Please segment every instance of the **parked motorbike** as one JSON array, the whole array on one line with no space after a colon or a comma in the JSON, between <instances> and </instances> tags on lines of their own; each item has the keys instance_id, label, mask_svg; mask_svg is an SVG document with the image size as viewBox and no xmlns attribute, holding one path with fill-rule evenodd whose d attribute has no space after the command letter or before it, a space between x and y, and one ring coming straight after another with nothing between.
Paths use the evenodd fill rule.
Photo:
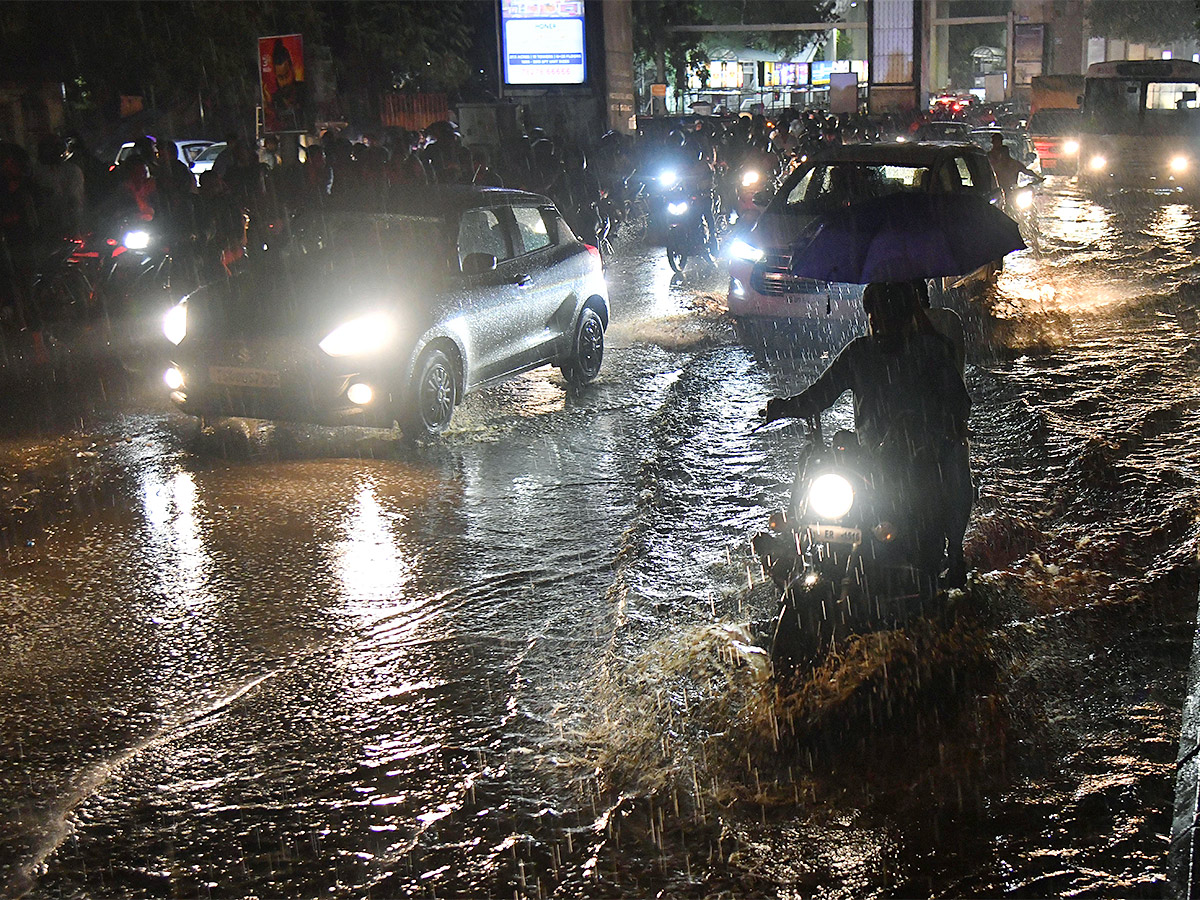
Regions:
<instances>
[{"instance_id":1,"label":"parked motorbike","mask_svg":"<svg viewBox=\"0 0 1200 900\"><path fill-rule=\"evenodd\" d=\"M687 191L676 191L668 196L665 208L667 219L667 233L664 241L669 265L675 273L682 273L688 259L694 257L702 257L712 262L717 252L717 239L711 224L715 220L712 211L713 201L711 195Z\"/></svg>"},{"instance_id":2,"label":"parked motorbike","mask_svg":"<svg viewBox=\"0 0 1200 900\"><path fill-rule=\"evenodd\" d=\"M818 421L810 425L811 440L800 458L789 507L771 515L768 531L753 537L752 547L781 594L771 633L770 654L777 677L788 677L816 665L834 642L854 634L895 628L936 611L937 582L914 564L929 539L913 510L914 503L871 455L860 448L855 433L840 430L827 445Z\"/></svg>"}]
</instances>

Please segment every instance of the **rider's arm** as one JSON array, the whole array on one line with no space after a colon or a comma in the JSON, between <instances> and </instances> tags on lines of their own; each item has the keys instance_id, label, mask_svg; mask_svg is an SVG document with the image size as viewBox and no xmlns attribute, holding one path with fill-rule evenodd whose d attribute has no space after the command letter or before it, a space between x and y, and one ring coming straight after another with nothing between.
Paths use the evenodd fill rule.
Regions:
<instances>
[{"instance_id":1,"label":"rider's arm","mask_svg":"<svg viewBox=\"0 0 1200 900\"><path fill-rule=\"evenodd\" d=\"M860 338L853 341L844 348L812 385L800 393L787 398L773 398L767 403L765 418L767 422L786 417L803 418L814 416L831 406L845 391L853 388L852 374L856 365L855 360L861 348L860 343L865 338Z\"/></svg>"}]
</instances>

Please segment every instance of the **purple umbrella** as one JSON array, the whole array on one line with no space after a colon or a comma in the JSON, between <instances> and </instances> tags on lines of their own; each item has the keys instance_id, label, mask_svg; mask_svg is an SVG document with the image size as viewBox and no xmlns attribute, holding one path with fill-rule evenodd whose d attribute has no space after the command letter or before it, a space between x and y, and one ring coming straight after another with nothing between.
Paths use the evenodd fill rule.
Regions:
<instances>
[{"instance_id":1,"label":"purple umbrella","mask_svg":"<svg viewBox=\"0 0 1200 900\"><path fill-rule=\"evenodd\" d=\"M821 215L803 230L792 247L791 271L794 275L832 282L861 284L966 275L1012 251L1026 248L1016 222L984 198L969 194L937 194L906 192L854 203Z\"/></svg>"}]
</instances>

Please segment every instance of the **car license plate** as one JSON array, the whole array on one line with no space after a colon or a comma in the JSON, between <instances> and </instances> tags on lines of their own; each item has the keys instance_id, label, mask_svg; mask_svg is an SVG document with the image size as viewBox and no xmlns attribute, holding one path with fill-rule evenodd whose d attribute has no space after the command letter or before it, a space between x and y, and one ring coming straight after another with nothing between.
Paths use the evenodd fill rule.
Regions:
<instances>
[{"instance_id":1,"label":"car license plate","mask_svg":"<svg viewBox=\"0 0 1200 900\"><path fill-rule=\"evenodd\" d=\"M809 524L808 529L812 541L818 543L837 543L856 544L861 542L862 534L859 529L827 524Z\"/></svg>"},{"instance_id":2,"label":"car license plate","mask_svg":"<svg viewBox=\"0 0 1200 900\"><path fill-rule=\"evenodd\" d=\"M209 378L212 383L232 387L277 388L281 385L279 372L268 370L248 368L209 366Z\"/></svg>"}]
</instances>

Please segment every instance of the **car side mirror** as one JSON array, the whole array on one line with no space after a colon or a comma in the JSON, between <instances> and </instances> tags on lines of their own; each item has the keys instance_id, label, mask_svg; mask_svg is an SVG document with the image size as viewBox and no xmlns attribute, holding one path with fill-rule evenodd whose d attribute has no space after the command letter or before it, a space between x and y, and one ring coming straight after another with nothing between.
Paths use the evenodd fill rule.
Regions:
<instances>
[{"instance_id":1,"label":"car side mirror","mask_svg":"<svg viewBox=\"0 0 1200 900\"><path fill-rule=\"evenodd\" d=\"M497 266L497 257L488 253L475 252L467 255L462 261L461 268L464 275L481 275L495 270Z\"/></svg>"},{"instance_id":2,"label":"car side mirror","mask_svg":"<svg viewBox=\"0 0 1200 900\"><path fill-rule=\"evenodd\" d=\"M763 208L767 207L773 198L773 196L770 191L763 190L755 193L752 198L753 205Z\"/></svg>"}]
</instances>

